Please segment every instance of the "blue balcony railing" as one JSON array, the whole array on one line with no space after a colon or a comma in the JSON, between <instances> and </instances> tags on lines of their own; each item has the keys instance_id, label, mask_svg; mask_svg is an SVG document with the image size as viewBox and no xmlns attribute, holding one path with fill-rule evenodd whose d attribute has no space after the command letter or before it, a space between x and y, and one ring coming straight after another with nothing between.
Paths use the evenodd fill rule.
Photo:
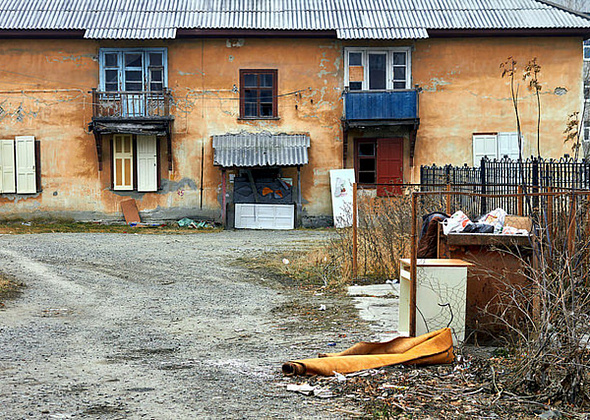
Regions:
<instances>
[{"instance_id":1,"label":"blue balcony railing","mask_svg":"<svg viewBox=\"0 0 590 420\"><path fill-rule=\"evenodd\" d=\"M399 91L349 91L344 93L345 109L345 120L349 121L360 120L414 120L419 118L418 113L418 95L417 90L403 90Z\"/></svg>"}]
</instances>

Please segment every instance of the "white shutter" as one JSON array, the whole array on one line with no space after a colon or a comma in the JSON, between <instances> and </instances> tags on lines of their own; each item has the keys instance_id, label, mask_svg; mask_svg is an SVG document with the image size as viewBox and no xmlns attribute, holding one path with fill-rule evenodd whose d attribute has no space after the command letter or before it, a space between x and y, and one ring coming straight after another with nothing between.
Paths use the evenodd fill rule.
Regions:
<instances>
[{"instance_id":1,"label":"white shutter","mask_svg":"<svg viewBox=\"0 0 590 420\"><path fill-rule=\"evenodd\" d=\"M15 163L14 140L0 140L0 193L16 193L15 170Z\"/></svg>"},{"instance_id":2,"label":"white shutter","mask_svg":"<svg viewBox=\"0 0 590 420\"><path fill-rule=\"evenodd\" d=\"M507 155L510 159L516 160L519 158L518 135L516 132L507 132L503 133L498 133L498 157L502 158Z\"/></svg>"},{"instance_id":3,"label":"white shutter","mask_svg":"<svg viewBox=\"0 0 590 420\"><path fill-rule=\"evenodd\" d=\"M156 136L149 136L139 135L137 138L137 150L138 170L137 174L138 178L138 191L143 192L150 192L157 191L157 145Z\"/></svg>"},{"instance_id":4,"label":"white shutter","mask_svg":"<svg viewBox=\"0 0 590 420\"><path fill-rule=\"evenodd\" d=\"M133 143L131 135L113 135L113 172L114 176L113 183L113 188L116 190L133 190Z\"/></svg>"},{"instance_id":5,"label":"white shutter","mask_svg":"<svg viewBox=\"0 0 590 420\"><path fill-rule=\"evenodd\" d=\"M485 155L490 159L497 158L497 136L494 134L483 134L479 135L475 134L473 136L473 166L480 166L481 160Z\"/></svg>"},{"instance_id":6,"label":"white shutter","mask_svg":"<svg viewBox=\"0 0 590 420\"><path fill-rule=\"evenodd\" d=\"M36 193L36 176L35 153L35 138L32 136L15 136L16 150L16 160L17 180L16 185L18 194L25 194Z\"/></svg>"}]
</instances>

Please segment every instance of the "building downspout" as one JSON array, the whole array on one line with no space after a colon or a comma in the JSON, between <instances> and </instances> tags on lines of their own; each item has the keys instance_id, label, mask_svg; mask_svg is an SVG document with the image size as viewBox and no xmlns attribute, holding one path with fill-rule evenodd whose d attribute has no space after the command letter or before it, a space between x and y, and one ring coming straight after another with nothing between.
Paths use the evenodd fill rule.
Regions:
<instances>
[{"instance_id":1,"label":"building downspout","mask_svg":"<svg viewBox=\"0 0 590 420\"><path fill-rule=\"evenodd\" d=\"M227 227L226 213L227 209L226 190L227 190L226 179L226 171L224 167L221 171L222 179L222 211L221 213L222 225L225 230Z\"/></svg>"}]
</instances>

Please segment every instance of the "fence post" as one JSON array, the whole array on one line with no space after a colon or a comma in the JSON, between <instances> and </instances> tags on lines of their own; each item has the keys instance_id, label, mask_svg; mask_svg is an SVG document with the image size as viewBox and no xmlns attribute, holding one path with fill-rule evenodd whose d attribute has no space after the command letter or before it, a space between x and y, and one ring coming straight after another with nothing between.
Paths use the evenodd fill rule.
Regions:
<instances>
[{"instance_id":1,"label":"fence post","mask_svg":"<svg viewBox=\"0 0 590 420\"><path fill-rule=\"evenodd\" d=\"M554 196L552 195L553 191L553 187L547 187L547 191L550 195L547 195L547 220L549 233L551 234L551 237L553 237L553 228L554 224L553 217L553 212Z\"/></svg>"},{"instance_id":2,"label":"fence post","mask_svg":"<svg viewBox=\"0 0 590 420\"><path fill-rule=\"evenodd\" d=\"M573 191L570 196L570 215L568 231L568 250L569 258L572 258L574 254L575 238L576 228L575 230L576 208L576 196Z\"/></svg>"},{"instance_id":3,"label":"fence post","mask_svg":"<svg viewBox=\"0 0 590 420\"><path fill-rule=\"evenodd\" d=\"M518 203L518 214L519 216L523 216L523 190L522 185L518 185L517 190L518 195L517 199Z\"/></svg>"},{"instance_id":4,"label":"fence post","mask_svg":"<svg viewBox=\"0 0 590 420\"><path fill-rule=\"evenodd\" d=\"M540 184L539 181L539 160L535 157L532 162L532 179L533 193L538 193ZM539 196L535 195L533 197L533 216L538 215L539 211Z\"/></svg>"},{"instance_id":5,"label":"fence post","mask_svg":"<svg viewBox=\"0 0 590 420\"><path fill-rule=\"evenodd\" d=\"M416 194L412 193L411 198L412 219L411 232L411 248L410 271L410 305L409 336L414 338L416 335L416 303L417 281L417 245L416 241L417 237L417 198Z\"/></svg>"},{"instance_id":6,"label":"fence post","mask_svg":"<svg viewBox=\"0 0 590 420\"><path fill-rule=\"evenodd\" d=\"M357 238L358 234L357 229L358 229L357 216L357 183L353 183L353 195L352 212L353 210L352 219L352 223L353 227L352 231L353 235L353 252L352 269L352 273L353 279L356 279L358 275L358 247Z\"/></svg>"},{"instance_id":7,"label":"fence post","mask_svg":"<svg viewBox=\"0 0 590 420\"><path fill-rule=\"evenodd\" d=\"M451 194L446 194L446 211L447 215L451 215ZM450 192L451 190L451 185L448 181L446 187L447 192Z\"/></svg>"},{"instance_id":8,"label":"fence post","mask_svg":"<svg viewBox=\"0 0 590 420\"><path fill-rule=\"evenodd\" d=\"M485 157L481 159L480 170L481 195L482 194L487 194L486 175L486 161ZM483 196L481 198L481 214L483 215L487 213L487 197Z\"/></svg>"}]
</instances>

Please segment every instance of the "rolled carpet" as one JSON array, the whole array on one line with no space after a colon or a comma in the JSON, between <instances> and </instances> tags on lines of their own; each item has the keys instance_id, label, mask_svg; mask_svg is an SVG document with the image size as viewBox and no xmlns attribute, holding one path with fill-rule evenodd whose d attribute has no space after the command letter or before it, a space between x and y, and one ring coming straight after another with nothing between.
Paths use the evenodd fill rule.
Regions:
<instances>
[{"instance_id":1,"label":"rolled carpet","mask_svg":"<svg viewBox=\"0 0 590 420\"><path fill-rule=\"evenodd\" d=\"M288 376L301 375L317 375L330 376L337 372L343 374L355 372L360 370L376 368L398 364L429 365L450 363L454 361L453 344L450 327L415 337L398 337L390 341L381 343L361 342L342 352L336 353L320 354L318 358L290 361L283 364L282 369L283 373Z\"/></svg>"}]
</instances>

